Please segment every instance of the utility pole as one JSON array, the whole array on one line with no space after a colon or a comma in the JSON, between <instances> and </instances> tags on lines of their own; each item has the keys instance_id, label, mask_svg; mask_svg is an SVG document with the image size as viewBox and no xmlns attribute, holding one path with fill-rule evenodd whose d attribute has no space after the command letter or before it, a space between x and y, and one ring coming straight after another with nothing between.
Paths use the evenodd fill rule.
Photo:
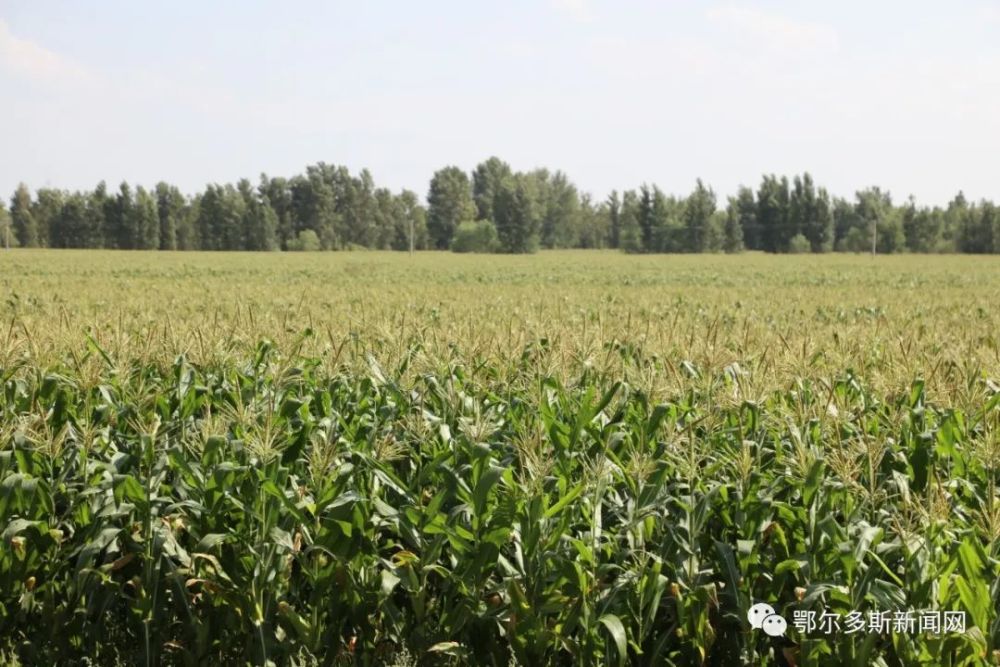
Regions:
<instances>
[{"instance_id":1,"label":"utility pole","mask_svg":"<svg viewBox=\"0 0 1000 667\"><path fill-rule=\"evenodd\" d=\"M412 211L409 217L409 253L412 257L414 250L414 225Z\"/></svg>"},{"instance_id":2,"label":"utility pole","mask_svg":"<svg viewBox=\"0 0 1000 667\"><path fill-rule=\"evenodd\" d=\"M873 217L872 224L872 258L874 259L876 255L877 239L877 218Z\"/></svg>"}]
</instances>

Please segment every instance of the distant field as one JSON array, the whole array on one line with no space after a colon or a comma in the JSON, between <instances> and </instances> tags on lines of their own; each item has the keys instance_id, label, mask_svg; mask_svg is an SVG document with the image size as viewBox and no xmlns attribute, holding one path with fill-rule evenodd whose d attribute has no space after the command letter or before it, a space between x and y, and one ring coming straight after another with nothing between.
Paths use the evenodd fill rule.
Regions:
<instances>
[{"instance_id":1,"label":"distant field","mask_svg":"<svg viewBox=\"0 0 1000 667\"><path fill-rule=\"evenodd\" d=\"M18 250L0 253L0 530L0 653L37 665L95 656L104 664L492 664L732 664L973 665L991 659L1000 645L998 569L1000 514L1000 260L980 256L745 255L635 256L603 251L556 251L527 256L383 253L200 253ZM795 611L907 610L963 610L970 626L965 633L804 634L790 625ZM762 600L789 619L786 641L749 628L745 612Z\"/></svg>"},{"instance_id":2,"label":"distant field","mask_svg":"<svg viewBox=\"0 0 1000 667\"><path fill-rule=\"evenodd\" d=\"M575 372L580 363L606 364L608 343L628 343L669 366L687 360L708 370L732 363L761 364L782 379L854 369L871 381L904 380L952 363L996 376L1000 366L1000 261L983 256L849 256L842 255L632 256L610 251L566 251L527 256L380 253L155 253L96 251L15 251L0 255L1 312L9 325L3 348L43 359L85 347L84 332L89 331L107 350L172 357L182 351L195 359L251 349L265 336L280 344L295 339L308 327L315 335L308 348L329 361L357 358L361 352L392 360L418 342L422 360L519 355L525 346L546 339L560 371Z\"/></svg>"}]
</instances>

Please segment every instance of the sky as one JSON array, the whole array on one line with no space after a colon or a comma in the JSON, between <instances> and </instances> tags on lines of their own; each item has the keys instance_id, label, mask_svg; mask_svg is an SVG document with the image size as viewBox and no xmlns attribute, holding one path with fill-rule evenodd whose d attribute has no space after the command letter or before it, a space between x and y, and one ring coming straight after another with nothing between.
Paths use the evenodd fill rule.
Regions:
<instances>
[{"instance_id":1,"label":"sky","mask_svg":"<svg viewBox=\"0 0 1000 667\"><path fill-rule=\"evenodd\" d=\"M1000 0L787 2L771 1L622 0L398 1L174 1L165 3L0 0L0 196L7 198L17 185L89 190L100 180L150 185L164 179L191 194L209 183L294 175L319 161L371 171L377 184L425 194L433 171L449 164L469 169L494 154L518 169L562 169L583 190L601 199L610 191L656 182L667 193L686 194L700 177L723 198L742 184L757 185L763 173L792 174L808 171L833 194L850 197L858 189L878 184L900 201L913 194L921 204L944 204L960 189L971 199L1000 199Z\"/></svg>"}]
</instances>

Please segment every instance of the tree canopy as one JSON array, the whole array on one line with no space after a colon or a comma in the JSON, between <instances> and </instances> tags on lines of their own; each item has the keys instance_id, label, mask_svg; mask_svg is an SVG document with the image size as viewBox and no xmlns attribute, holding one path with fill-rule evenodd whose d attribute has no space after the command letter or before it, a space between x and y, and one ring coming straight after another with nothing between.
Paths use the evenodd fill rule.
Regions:
<instances>
[{"instance_id":1,"label":"tree canopy","mask_svg":"<svg viewBox=\"0 0 1000 667\"><path fill-rule=\"evenodd\" d=\"M847 198L832 196L807 173L791 176L763 175L756 189L744 186L720 205L715 191L699 178L685 197L666 193L657 184L645 184L598 199L581 192L564 172L539 169L520 173L495 155L468 171L449 165L432 174L425 203L412 191L393 192L377 185L367 169L353 175L346 167L323 163L307 166L303 173L287 178L261 175L255 185L245 178L234 184L211 184L189 196L163 181L149 189L124 182L111 191L103 181L90 191L69 192L47 187L33 192L21 183L0 212L0 243L14 247L89 248L157 250L233 250L256 251L365 248L402 250L421 249L529 253L541 248L614 248L637 253L739 252L745 249L769 252L922 252L1000 253L1000 212L991 201L969 202L961 191L945 208L920 206L912 197L897 205L887 191L871 186Z\"/></svg>"}]
</instances>

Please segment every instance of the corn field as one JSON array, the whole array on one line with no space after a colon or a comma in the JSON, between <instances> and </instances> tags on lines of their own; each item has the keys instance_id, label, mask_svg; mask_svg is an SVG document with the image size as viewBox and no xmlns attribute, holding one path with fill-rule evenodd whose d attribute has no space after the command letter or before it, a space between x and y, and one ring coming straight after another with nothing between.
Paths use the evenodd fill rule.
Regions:
<instances>
[{"instance_id":1,"label":"corn field","mask_svg":"<svg viewBox=\"0 0 1000 667\"><path fill-rule=\"evenodd\" d=\"M316 256L14 251L0 256L0 531L0 663L31 665L923 665L1000 665L1000 493L1000 264L988 258L900 257L629 256L589 251L552 252L529 258L355 253ZM904 611L962 613L962 631L898 628L824 631L793 624L808 612L841 616ZM751 626L747 611L761 602L788 620L788 632L775 638Z\"/></svg>"}]
</instances>

